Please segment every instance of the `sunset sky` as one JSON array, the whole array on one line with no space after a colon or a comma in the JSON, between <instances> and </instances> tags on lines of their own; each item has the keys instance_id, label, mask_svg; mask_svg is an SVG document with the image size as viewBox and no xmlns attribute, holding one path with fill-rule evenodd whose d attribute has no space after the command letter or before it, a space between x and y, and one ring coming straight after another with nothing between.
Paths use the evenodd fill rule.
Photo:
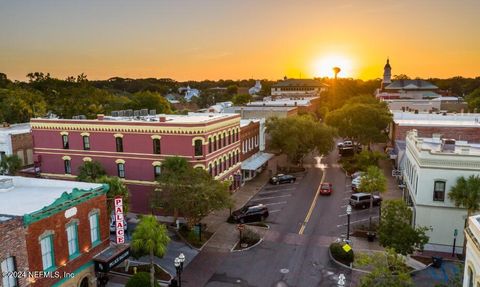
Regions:
<instances>
[{"instance_id":1,"label":"sunset sky","mask_svg":"<svg viewBox=\"0 0 480 287\"><path fill-rule=\"evenodd\" d=\"M138 78L145 77L168 77L176 80L231 79L257 78L278 79L284 76L299 78L329 75L334 64L343 69L339 76L367 79L381 77L386 58L390 57L393 75L406 74L412 77L449 77L459 75L470 77L480 76L480 0L404 0L298 1L237 0L127 1L6 1L0 0L0 71L12 79L24 80L27 73L36 71L49 72L55 77L64 78L69 75L87 74L89 79L105 79L115 76Z\"/></svg>"}]
</instances>

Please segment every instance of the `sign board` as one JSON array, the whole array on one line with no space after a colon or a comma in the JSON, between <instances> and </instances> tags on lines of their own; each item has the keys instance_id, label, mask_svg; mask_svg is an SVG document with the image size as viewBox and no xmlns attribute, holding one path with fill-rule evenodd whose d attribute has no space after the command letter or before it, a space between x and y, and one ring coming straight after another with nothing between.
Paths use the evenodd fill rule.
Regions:
<instances>
[{"instance_id":1,"label":"sign board","mask_svg":"<svg viewBox=\"0 0 480 287\"><path fill-rule=\"evenodd\" d=\"M393 170L392 171L392 175L393 177L397 177L402 176L402 174L401 170L395 170L397 169Z\"/></svg>"},{"instance_id":2,"label":"sign board","mask_svg":"<svg viewBox=\"0 0 480 287\"><path fill-rule=\"evenodd\" d=\"M454 236L455 238L458 234L458 229L455 229L454 232Z\"/></svg>"},{"instance_id":3,"label":"sign board","mask_svg":"<svg viewBox=\"0 0 480 287\"><path fill-rule=\"evenodd\" d=\"M114 208L116 232L116 242L117 244L121 244L125 243L124 225L123 204L123 198L119 196L114 198Z\"/></svg>"},{"instance_id":4,"label":"sign board","mask_svg":"<svg viewBox=\"0 0 480 287\"><path fill-rule=\"evenodd\" d=\"M104 252L108 255L112 255L107 258L98 259L94 259L94 265L95 271L100 272L108 272L112 269L117 266L126 259L130 256L130 248L127 248L117 254L116 250L114 254L109 254L114 251L112 250L107 249L107 252Z\"/></svg>"},{"instance_id":5,"label":"sign board","mask_svg":"<svg viewBox=\"0 0 480 287\"><path fill-rule=\"evenodd\" d=\"M349 244L346 244L342 247L345 252L348 252L352 249Z\"/></svg>"}]
</instances>

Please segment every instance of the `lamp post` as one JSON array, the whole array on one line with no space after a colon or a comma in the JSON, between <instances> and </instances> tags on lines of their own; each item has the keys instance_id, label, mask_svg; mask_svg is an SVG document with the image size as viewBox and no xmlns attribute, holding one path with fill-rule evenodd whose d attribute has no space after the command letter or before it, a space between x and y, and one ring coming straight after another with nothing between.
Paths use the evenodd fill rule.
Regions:
<instances>
[{"instance_id":1,"label":"lamp post","mask_svg":"<svg viewBox=\"0 0 480 287\"><path fill-rule=\"evenodd\" d=\"M180 255L174 259L174 263L176 270L178 281L178 286L181 287L181 275L183 271L183 268L185 259L185 255L182 253L180 253Z\"/></svg>"},{"instance_id":2,"label":"lamp post","mask_svg":"<svg viewBox=\"0 0 480 287\"><path fill-rule=\"evenodd\" d=\"M349 240L350 226L350 216L352 212L352 208L350 204L348 205L347 206L346 212L347 216L347 241Z\"/></svg>"}]
</instances>

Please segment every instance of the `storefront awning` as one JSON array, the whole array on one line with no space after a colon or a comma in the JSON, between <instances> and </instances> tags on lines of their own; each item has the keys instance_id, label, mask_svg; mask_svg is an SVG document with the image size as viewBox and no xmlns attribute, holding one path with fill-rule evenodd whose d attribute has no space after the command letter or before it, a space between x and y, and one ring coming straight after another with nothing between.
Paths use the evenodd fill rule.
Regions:
<instances>
[{"instance_id":1,"label":"storefront awning","mask_svg":"<svg viewBox=\"0 0 480 287\"><path fill-rule=\"evenodd\" d=\"M118 265L130 256L130 249L129 245L123 244L113 244L104 250L99 254L94 257L93 259L95 266L95 272L108 272L112 269Z\"/></svg>"},{"instance_id":2,"label":"storefront awning","mask_svg":"<svg viewBox=\"0 0 480 287\"><path fill-rule=\"evenodd\" d=\"M258 152L242 162L241 169L244 170L256 170L264 164L270 159L274 156L273 154L261 152Z\"/></svg>"}]
</instances>

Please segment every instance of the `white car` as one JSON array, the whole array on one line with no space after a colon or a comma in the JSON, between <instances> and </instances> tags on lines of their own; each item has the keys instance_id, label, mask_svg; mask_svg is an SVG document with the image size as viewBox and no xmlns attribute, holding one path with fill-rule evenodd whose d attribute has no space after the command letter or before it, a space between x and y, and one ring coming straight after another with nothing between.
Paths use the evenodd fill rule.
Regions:
<instances>
[{"instance_id":1,"label":"white car","mask_svg":"<svg viewBox=\"0 0 480 287\"><path fill-rule=\"evenodd\" d=\"M359 176L355 178L354 178L351 183L351 187L353 191L357 191L357 190L359 187L361 183L362 177L363 176Z\"/></svg>"},{"instance_id":2,"label":"white car","mask_svg":"<svg viewBox=\"0 0 480 287\"><path fill-rule=\"evenodd\" d=\"M358 171L356 172L351 175L352 179L358 178L359 177L363 175L365 173L362 171Z\"/></svg>"}]
</instances>

